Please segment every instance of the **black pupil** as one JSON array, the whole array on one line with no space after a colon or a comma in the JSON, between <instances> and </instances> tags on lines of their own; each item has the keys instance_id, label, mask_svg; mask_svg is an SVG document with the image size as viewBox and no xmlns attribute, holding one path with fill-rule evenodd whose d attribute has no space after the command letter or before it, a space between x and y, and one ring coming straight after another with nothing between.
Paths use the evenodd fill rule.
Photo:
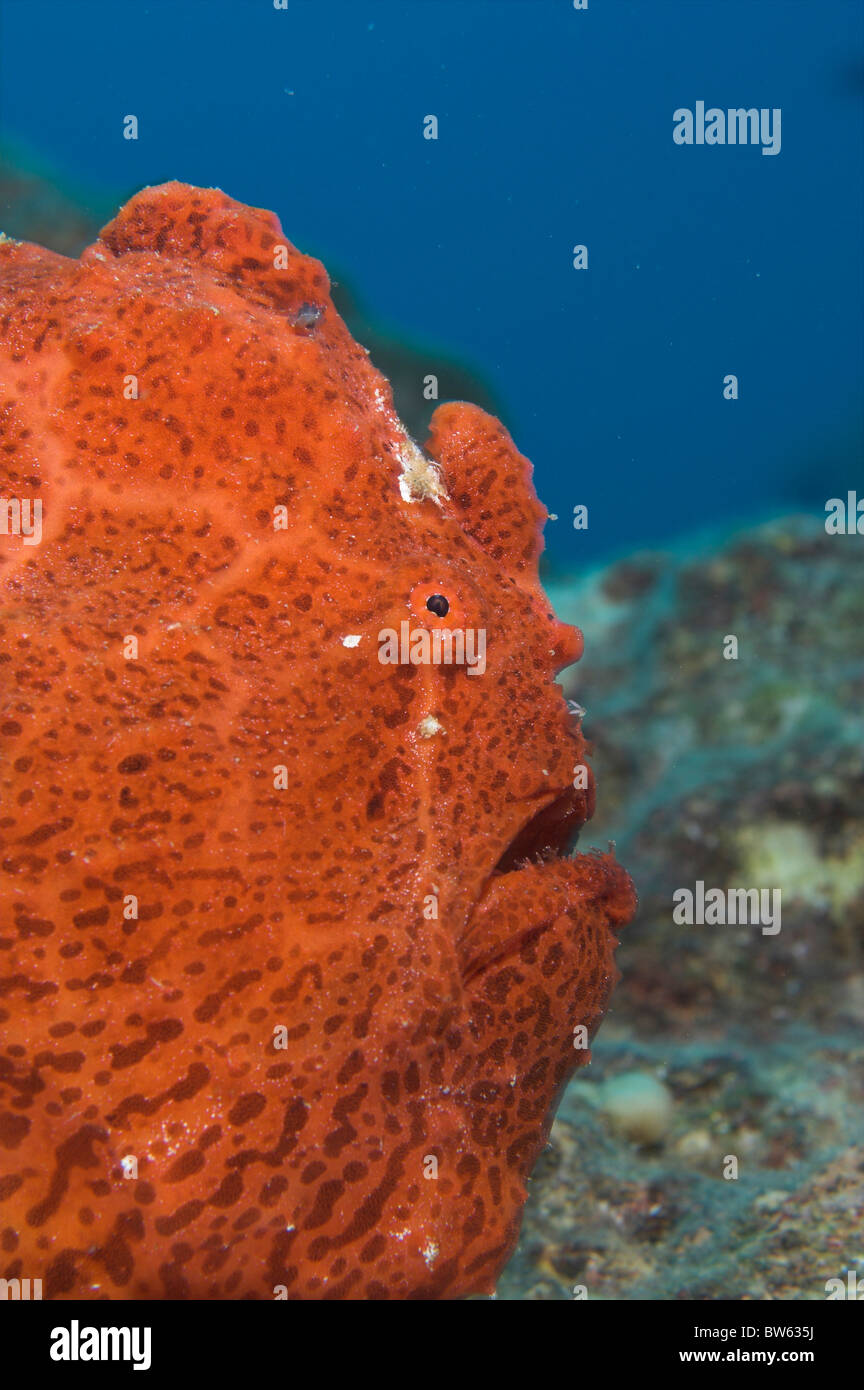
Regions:
<instances>
[{"instance_id":1,"label":"black pupil","mask_svg":"<svg viewBox=\"0 0 864 1390\"><path fill-rule=\"evenodd\" d=\"M446 597L440 594L433 594L427 599L426 606L428 610L440 617L446 616L449 610L450 605Z\"/></svg>"}]
</instances>

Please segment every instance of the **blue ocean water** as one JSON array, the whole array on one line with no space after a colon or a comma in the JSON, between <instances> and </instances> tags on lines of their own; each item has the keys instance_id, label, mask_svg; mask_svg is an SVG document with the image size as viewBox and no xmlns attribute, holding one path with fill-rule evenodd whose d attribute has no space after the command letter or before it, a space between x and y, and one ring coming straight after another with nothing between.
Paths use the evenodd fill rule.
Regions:
<instances>
[{"instance_id":1,"label":"blue ocean water","mask_svg":"<svg viewBox=\"0 0 864 1390\"><path fill-rule=\"evenodd\" d=\"M546 530L551 554L560 565L578 565L730 520L799 509L821 514L826 499L862 483L862 93L864 89L864 9L858 0L592 0L580 11L568 0L291 0L174 0L132 5L109 0L4 0L0 14L0 137L22 143L78 187L131 191L172 178L219 187L242 201L276 210L291 241L345 271L382 326L453 352L487 381L519 446L534 462L539 493L559 520ZM776 156L748 146L677 146L672 139L674 110L706 106L781 109L783 145ZM723 380L731 372L739 378L739 400L723 400ZM588 530L572 529L574 505L588 505ZM123 118L137 115L139 139L123 139ZM577 243L588 248L588 269L572 268ZM427 115L438 117L438 140L422 137Z\"/></svg>"}]
</instances>

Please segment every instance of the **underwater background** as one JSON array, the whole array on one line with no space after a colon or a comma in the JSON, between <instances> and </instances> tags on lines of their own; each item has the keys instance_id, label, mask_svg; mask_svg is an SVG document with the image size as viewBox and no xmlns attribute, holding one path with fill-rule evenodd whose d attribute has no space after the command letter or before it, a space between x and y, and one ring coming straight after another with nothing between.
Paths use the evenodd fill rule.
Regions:
<instances>
[{"instance_id":1,"label":"underwater background","mask_svg":"<svg viewBox=\"0 0 864 1390\"><path fill-rule=\"evenodd\" d=\"M617 956L623 974L588 1070L571 1084L534 1179L520 1246L499 1284L499 1299L569 1299L578 1285L602 1299L824 1299L826 1280L864 1274L864 536L827 534L825 502L864 491L864 159L864 9L857 0L587 0L373 0L159 0L140 6L108 0L0 0L0 230L75 256L133 191L171 179L220 187L235 199L276 211L291 242L325 262L350 329L393 383L400 414L420 442L432 408L423 380L438 378L438 399L470 398L499 415L534 466L538 493L557 519L547 525L546 583L559 614L584 629L587 655L562 680L584 710L600 801L579 849L613 839L642 899ZM782 891L782 931L675 924L672 893L699 880L717 888L771 887ZM673 111L697 104L782 111L782 148L682 146L672 141ZM738 660L723 659L726 635L738 636ZM138 139L123 138L128 115L138 117ZM737 400L723 395L729 373L738 378ZM574 528L574 507L587 507L587 527ZM574 269L575 247L586 247L587 268Z\"/></svg>"}]
</instances>

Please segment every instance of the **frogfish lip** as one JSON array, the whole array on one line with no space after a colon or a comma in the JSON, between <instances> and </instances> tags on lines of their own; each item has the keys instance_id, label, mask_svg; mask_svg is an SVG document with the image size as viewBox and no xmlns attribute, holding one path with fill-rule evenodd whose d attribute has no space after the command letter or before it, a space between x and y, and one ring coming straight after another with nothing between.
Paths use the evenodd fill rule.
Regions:
<instances>
[{"instance_id":1,"label":"frogfish lip","mask_svg":"<svg viewBox=\"0 0 864 1390\"><path fill-rule=\"evenodd\" d=\"M514 953L529 936L550 926L575 903L582 877L579 859L569 857L569 851L588 815L589 803L586 793L570 786L544 792L541 803L513 835L483 883L478 898L469 913L460 947L463 982L468 983L480 970Z\"/></svg>"},{"instance_id":2,"label":"frogfish lip","mask_svg":"<svg viewBox=\"0 0 864 1390\"><path fill-rule=\"evenodd\" d=\"M541 806L516 833L501 855L492 872L491 878L519 870L531 864L540 865L551 860L559 860L567 857L572 849L579 831L587 818L585 796L570 786L546 795Z\"/></svg>"}]
</instances>

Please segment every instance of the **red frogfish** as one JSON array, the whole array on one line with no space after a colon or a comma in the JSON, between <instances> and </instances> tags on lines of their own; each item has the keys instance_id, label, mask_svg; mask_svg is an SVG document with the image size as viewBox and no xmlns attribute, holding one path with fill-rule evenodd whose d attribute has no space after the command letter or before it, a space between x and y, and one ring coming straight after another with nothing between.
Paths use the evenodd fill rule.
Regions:
<instances>
[{"instance_id":1,"label":"red frogfish","mask_svg":"<svg viewBox=\"0 0 864 1390\"><path fill-rule=\"evenodd\" d=\"M581 633L556 621L537 579L544 513L526 463L499 422L470 404L440 404L424 450L406 435L385 382L333 309L324 267L287 243L273 214L176 182L135 195L77 261L5 238L0 246L0 1230L0 1277L42 1279L44 1298L433 1300L490 1292L516 1240L530 1171L547 1137L556 1101L603 1016L615 978L615 931L633 915L633 886L611 854L566 855L594 802L582 735L553 676L581 655Z\"/></svg>"}]
</instances>

